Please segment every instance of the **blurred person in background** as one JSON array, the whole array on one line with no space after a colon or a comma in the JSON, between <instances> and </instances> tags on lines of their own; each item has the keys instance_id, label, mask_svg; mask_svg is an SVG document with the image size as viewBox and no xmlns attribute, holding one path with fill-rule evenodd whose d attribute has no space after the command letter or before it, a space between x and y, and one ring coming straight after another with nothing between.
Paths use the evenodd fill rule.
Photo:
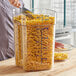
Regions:
<instances>
[{"instance_id":1,"label":"blurred person in background","mask_svg":"<svg viewBox=\"0 0 76 76\"><path fill-rule=\"evenodd\" d=\"M23 4L22 0L0 0L0 61L3 60L10 58L14 56L14 27L12 18L13 16L13 8L14 10L17 6L19 9L20 5L22 8Z\"/></svg>"}]
</instances>

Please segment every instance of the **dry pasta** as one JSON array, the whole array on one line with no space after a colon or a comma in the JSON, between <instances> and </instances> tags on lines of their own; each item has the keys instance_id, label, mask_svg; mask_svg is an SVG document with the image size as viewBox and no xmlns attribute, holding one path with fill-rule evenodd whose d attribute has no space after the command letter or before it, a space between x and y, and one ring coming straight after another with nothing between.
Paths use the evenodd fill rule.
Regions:
<instances>
[{"instance_id":1,"label":"dry pasta","mask_svg":"<svg viewBox=\"0 0 76 76\"><path fill-rule=\"evenodd\" d=\"M68 54L66 53L55 53L54 55L54 59L55 61L59 61L68 59Z\"/></svg>"},{"instance_id":2,"label":"dry pasta","mask_svg":"<svg viewBox=\"0 0 76 76\"><path fill-rule=\"evenodd\" d=\"M53 46L54 40L54 28L55 18L53 17L48 17L44 15L34 15L34 19L28 19L30 18L23 16L25 15L19 15L21 16L14 17L15 29L15 43L16 59L16 65L19 66L23 66L24 70L28 71L32 71L43 70L50 69L52 67L53 61L53 48L54 44Z\"/></svg>"}]
</instances>

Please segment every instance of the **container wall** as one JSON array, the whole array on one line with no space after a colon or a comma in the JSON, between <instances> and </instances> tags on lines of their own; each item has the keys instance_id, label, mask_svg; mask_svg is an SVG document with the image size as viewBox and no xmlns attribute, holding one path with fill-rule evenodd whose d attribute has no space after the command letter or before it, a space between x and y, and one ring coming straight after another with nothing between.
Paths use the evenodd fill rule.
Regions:
<instances>
[{"instance_id":1,"label":"container wall","mask_svg":"<svg viewBox=\"0 0 76 76\"><path fill-rule=\"evenodd\" d=\"M12 22L14 22L14 36L15 48L15 60L16 58L15 62L16 60L16 65L18 66L22 66L23 53L22 50L22 27L21 27L19 22L14 21ZM13 14L14 18L12 19L14 20L15 17L19 16L21 14L21 13L20 9L15 9L13 10ZM19 17L19 18L20 18L21 17Z\"/></svg>"}]
</instances>

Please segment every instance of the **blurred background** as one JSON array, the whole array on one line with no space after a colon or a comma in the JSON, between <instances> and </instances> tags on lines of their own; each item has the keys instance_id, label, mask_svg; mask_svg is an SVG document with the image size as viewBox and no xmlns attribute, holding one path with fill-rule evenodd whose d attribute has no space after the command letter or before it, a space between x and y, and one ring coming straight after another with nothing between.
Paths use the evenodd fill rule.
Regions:
<instances>
[{"instance_id":1,"label":"blurred background","mask_svg":"<svg viewBox=\"0 0 76 76\"><path fill-rule=\"evenodd\" d=\"M56 32L55 37L56 35L56 41L58 41L62 42L76 46L76 9L75 11L76 7L76 0L23 0L25 5L25 7L29 8L27 9L36 8L44 8L54 10L56 11Z\"/></svg>"}]
</instances>

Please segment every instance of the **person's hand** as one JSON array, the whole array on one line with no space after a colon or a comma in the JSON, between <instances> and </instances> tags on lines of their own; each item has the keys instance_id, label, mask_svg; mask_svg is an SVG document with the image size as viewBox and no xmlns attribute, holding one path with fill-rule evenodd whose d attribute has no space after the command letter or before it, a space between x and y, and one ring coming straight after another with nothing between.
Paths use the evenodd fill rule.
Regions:
<instances>
[{"instance_id":1,"label":"person's hand","mask_svg":"<svg viewBox=\"0 0 76 76\"><path fill-rule=\"evenodd\" d=\"M57 42L55 42L55 48L59 48L60 46L60 48L64 48L64 44Z\"/></svg>"},{"instance_id":2,"label":"person's hand","mask_svg":"<svg viewBox=\"0 0 76 76\"><path fill-rule=\"evenodd\" d=\"M10 3L14 6L18 8L20 7L20 3L19 0L9 0Z\"/></svg>"}]
</instances>

